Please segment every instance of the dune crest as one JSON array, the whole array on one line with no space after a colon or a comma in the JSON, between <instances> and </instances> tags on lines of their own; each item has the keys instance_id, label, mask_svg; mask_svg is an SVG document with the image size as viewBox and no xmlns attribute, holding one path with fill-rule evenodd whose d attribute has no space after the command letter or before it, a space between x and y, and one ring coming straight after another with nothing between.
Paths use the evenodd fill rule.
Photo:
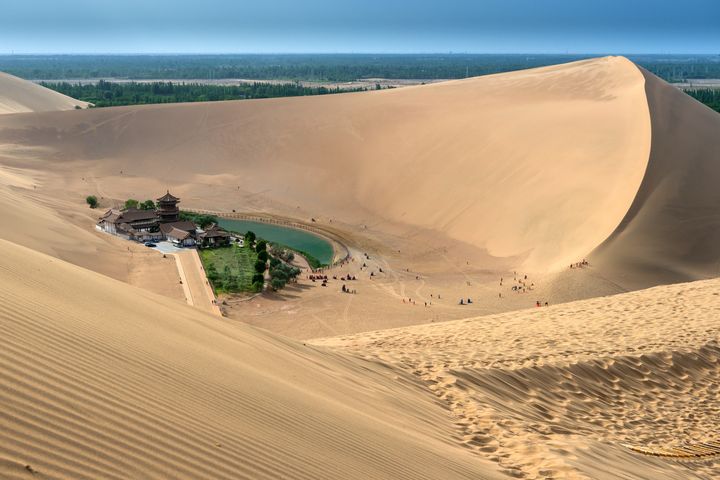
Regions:
<instances>
[{"instance_id":1,"label":"dune crest","mask_svg":"<svg viewBox=\"0 0 720 480\"><path fill-rule=\"evenodd\" d=\"M592 255L593 260L601 265L605 275L629 289L665 283L720 276L720 139L720 115L647 71L641 69L646 81L646 89L652 124L652 146L647 169L637 195L617 230Z\"/></svg>"},{"instance_id":2,"label":"dune crest","mask_svg":"<svg viewBox=\"0 0 720 480\"><path fill-rule=\"evenodd\" d=\"M5 73L0 72L0 115L14 113L55 111L62 110L72 110L76 108L87 108L87 102L80 101L33 83Z\"/></svg>"}]
</instances>

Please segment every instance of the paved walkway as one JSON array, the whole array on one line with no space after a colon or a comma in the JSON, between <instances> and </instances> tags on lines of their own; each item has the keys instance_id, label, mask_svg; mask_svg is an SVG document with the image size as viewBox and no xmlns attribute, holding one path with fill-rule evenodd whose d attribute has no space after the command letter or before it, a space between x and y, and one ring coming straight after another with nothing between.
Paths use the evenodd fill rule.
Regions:
<instances>
[{"instance_id":1,"label":"paved walkway","mask_svg":"<svg viewBox=\"0 0 720 480\"><path fill-rule=\"evenodd\" d=\"M171 254L178 253L184 249L174 246L171 242L165 241L161 241L156 243L156 247L152 247L156 250L166 254Z\"/></svg>"},{"instance_id":2,"label":"paved walkway","mask_svg":"<svg viewBox=\"0 0 720 480\"><path fill-rule=\"evenodd\" d=\"M175 256L180 276L182 280L186 297L189 304L219 316L222 316L219 306L214 303L215 297L211 287L207 281L198 253L195 249L182 249L173 255Z\"/></svg>"}]
</instances>

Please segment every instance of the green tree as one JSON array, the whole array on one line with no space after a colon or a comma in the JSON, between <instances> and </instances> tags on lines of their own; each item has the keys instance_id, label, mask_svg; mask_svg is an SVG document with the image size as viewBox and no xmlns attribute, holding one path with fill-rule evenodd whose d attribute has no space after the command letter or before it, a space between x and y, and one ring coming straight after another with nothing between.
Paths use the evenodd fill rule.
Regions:
<instances>
[{"instance_id":1,"label":"green tree","mask_svg":"<svg viewBox=\"0 0 720 480\"><path fill-rule=\"evenodd\" d=\"M125 203L125 207L126 209L137 208L139 204L138 200L132 199L127 199Z\"/></svg>"},{"instance_id":2,"label":"green tree","mask_svg":"<svg viewBox=\"0 0 720 480\"><path fill-rule=\"evenodd\" d=\"M252 283L264 283L264 275L261 273L255 273L252 278Z\"/></svg>"},{"instance_id":3,"label":"green tree","mask_svg":"<svg viewBox=\"0 0 720 480\"><path fill-rule=\"evenodd\" d=\"M256 252L266 251L267 247L267 243L265 240L261 240L257 242L256 247Z\"/></svg>"},{"instance_id":4,"label":"green tree","mask_svg":"<svg viewBox=\"0 0 720 480\"><path fill-rule=\"evenodd\" d=\"M244 236L244 245L245 247L252 248L254 243L256 239L256 236L254 232L250 231L248 231Z\"/></svg>"},{"instance_id":5,"label":"green tree","mask_svg":"<svg viewBox=\"0 0 720 480\"><path fill-rule=\"evenodd\" d=\"M254 282L252 285L252 287L255 292L259 292L262 291L264 284L264 282Z\"/></svg>"},{"instance_id":6,"label":"green tree","mask_svg":"<svg viewBox=\"0 0 720 480\"><path fill-rule=\"evenodd\" d=\"M140 204L140 208L143 210L155 210L156 207L154 202L152 201L154 200L146 200Z\"/></svg>"},{"instance_id":7,"label":"green tree","mask_svg":"<svg viewBox=\"0 0 720 480\"><path fill-rule=\"evenodd\" d=\"M196 217L194 221L202 228L206 228L211 225L215 223L217 223L217 218L211 215L200 215Z\"/></svg>"},{"instance_id":8,"label":"green tree","mask_svg":"<svg viewBox=\"0 0 720 480\"><path fill-rule=\"evenodd\" d=\"M258 260L256 262L254 267L256 272L261 273L262 273L265 271L266 267L266 263L262 261Z\"/></svg>"},{"instance_id":9,"label":"green tree","mask_svg":"<svg viewBox=\"0 0 720 480\"><path fill-rule=\"evenodd\" d=\"M98 200L96 196L92 195L90 195L86 197L86 201L87 203L92 209L97 208L98 204Z\"/></svg>"},{"instance_id":10,"label":"green tree","mask_svg":"<svg viewBox=\"0 0 720 480\"><path fill-rule=\"evenodd\" d=\"M285 286L286 282L286 281L279 278L272 278L271 282L270 284L274 291L280 290L281 289Z\"/></svg>"},{"instance_id":11,"label":"green tree","mask_svg":"<svg viewBox=\"0 0 720 480\"><path fill-rule=\"evenodd\" d=\"M268 252L265 250L261 250L258 254L258 258L260 261L267 262L270 257L269 256Z\"/></svg>"}]
</instances>

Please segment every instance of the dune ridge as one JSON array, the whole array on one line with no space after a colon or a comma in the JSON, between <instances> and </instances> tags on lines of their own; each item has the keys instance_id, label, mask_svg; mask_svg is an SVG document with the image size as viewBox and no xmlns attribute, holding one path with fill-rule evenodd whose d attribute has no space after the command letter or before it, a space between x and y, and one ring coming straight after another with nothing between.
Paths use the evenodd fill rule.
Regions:
<instances>
[{"instance_id":1,"label":"dune ridge","mask_svg":"<svg viewBox=\"0 0 720 480\"><path fill-rule=\"evenodd\" d=\"M646 90L652 125L652 145L646 173L636 196L619 226L608 239L591 254L591 258L601 264L606 273L628 289L665 283L720 276L720 216L717 209L720 204L720 149L717 133L720 129L720 115L644 69L640 69L646 80Z\"/></svg>"},{"instance_id":2,"label":"dune ridge","mask_svg":"<svg viewBox=\"0 0 720 480\"><path fill-rule=\"evenodd\" d=\"M71 110L77 108L87 108L89 103L77 100L39 85L2 72L0 72L0 115L27 112L41 112L63 110Z\"/></svg>"}]
</instances>

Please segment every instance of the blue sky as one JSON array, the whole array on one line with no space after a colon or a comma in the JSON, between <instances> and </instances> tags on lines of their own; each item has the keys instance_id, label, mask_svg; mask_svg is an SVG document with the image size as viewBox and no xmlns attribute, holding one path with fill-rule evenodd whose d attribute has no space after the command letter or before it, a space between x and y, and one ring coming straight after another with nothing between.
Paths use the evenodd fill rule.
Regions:
<instances>
[{"instance_id":1,"label":"blue sky","mask_svg":"<svg viewBox=\"0 0 720 480\"><path fill-rule=\"evenodd\" d=\"M423 52L522 53L720 53L720 0L696 0L683 8L682 2L662 0L394 0L270 0L249 2L241 0L7 0L0 5L0 53L266 53L337 52L418 53Z\"/></svg>"}]
</instances>

